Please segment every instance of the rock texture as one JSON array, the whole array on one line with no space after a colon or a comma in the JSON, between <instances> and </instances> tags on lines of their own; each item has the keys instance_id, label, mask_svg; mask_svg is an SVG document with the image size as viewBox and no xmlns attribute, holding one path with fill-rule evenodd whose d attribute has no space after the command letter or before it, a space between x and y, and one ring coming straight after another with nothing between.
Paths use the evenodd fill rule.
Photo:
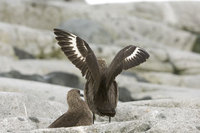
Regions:
<instances>
[{"instance_id":1,"label":"rock texture","mask_svg":"<svg viewBox=\"0 0 200 133\"><path fill-rule=\"evenodd\" d=\"M185 132L190 133L200 132L200 83L200 16L198 13L200 9L200 2L143 2L120 4L94 5L88 5L82 0L43 0L39 1L31 0L1 0L0 3L0 109L0 132L19 132L44 133L67 132L78 133L86 132L93 133L97 132L132 133L138 133L142 132L151 133L170 133L174 132L181 133ZM109 123L107 117L97 117L94 125L69 128L49 129L46 127L62 114L67 111L68 107L66 100L67 92L73 88L84 89L85 80L81 75L80 71L72 65L61 51L54 38L53 29L55 27L64 29L77 35L87 41L97 56L106 60L108 65L120 49L130 44L139 46L150 52L150 58L143 64L137 67L124 72L116 78L119 86L119 101L116 117L112 118L112 123Z\"/></svg>"},{"instance_id":2,"label":"rock texture","mask_svg":"<svg viewBox=\"0 0 200 133\"><path fill-rule=\"evenodd\" d=\"M198 29L198 21L197 21L199 17L195 17L195 20L190 18L189 13L199 9L199 4L194 2L188 3L140 3L117 5L90 6L85 4L64 2L60 1L60 2L53 1L43 2L27 1L21 0L15 1L9 0L16 4L9 4L9 1L4 0L0 3L2 12L0 18L3 22L7 22L17 24L21 24L35 28L48 29L52 31L53 28L61 25L62 23L67 25L61 27L65 27L74 32L77 32L77 27L79 27L83 30L78 30L78 34L82 35L88 40L98 43L111 43L116 42L120 39L125 40L133 40L137 43L146 41L159 44L157 45L167 45L186 50L192 50L194 46L197 36L188 31L183 27L193 27L190 31L199 32L192 29ZM83 35L81 32L87 27L88 33ZM189 11L182 10L185 8L192 9ZM187 24L183 24L178 27L179 24L184 22ZM10 9L11 7L16 12L12 12ZM107 40L100 38L106 36ZM174 28L172 25L175 25L179 28ZM96 37L97 32L98 34L101 37ZM37 15L41 13L42 11L43 15ZM81 23L77 23L78 20ZM120 10L117 9L124 9Z\"/></svg>"},{"instance_id":3,"label":"rock texture","mask_svg":"<svg viewBox=\"0 0 200 133\"><path fill-rule=\"evenodd\" d=\"M21 74L20 72L16 71L9 71L11 72L0 73L1 78L2 77L6 77L20 79L36 81L48 83L61 85L66 86L73 87L77 88L80 87L79 78L75 75L67 73L61 72L52 72L45 75L41 75L43 76L37 74L29 75Z\"/></svg>"}]
</instances>

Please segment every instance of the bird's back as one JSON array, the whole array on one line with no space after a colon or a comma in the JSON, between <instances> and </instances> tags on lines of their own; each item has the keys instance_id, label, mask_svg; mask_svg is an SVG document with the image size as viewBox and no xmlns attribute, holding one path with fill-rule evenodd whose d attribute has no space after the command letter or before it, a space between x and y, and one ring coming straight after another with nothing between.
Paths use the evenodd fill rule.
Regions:
<instances>
[{"instance_id":1,"label":"bird's back","mask_svg":"<svg viewBox=\"0 0 200 133\"><path fill-rule=\"evenodd\" d=\"M88 81L86 82L85 91L85 98L88 104L88 105L92 112L102 116L106 115L109 116L114 116L115 114L115 109L117 105L118 95L118 90L116 81L113 81L113 82L110 86L108 90L105 85L106 85L106 74L107 66L104 60L99 59L98 62L99 67L101 75L101 80L98 90L97 88L93 88L94 86L92 82Z\"/></svg>"}]
</instances>

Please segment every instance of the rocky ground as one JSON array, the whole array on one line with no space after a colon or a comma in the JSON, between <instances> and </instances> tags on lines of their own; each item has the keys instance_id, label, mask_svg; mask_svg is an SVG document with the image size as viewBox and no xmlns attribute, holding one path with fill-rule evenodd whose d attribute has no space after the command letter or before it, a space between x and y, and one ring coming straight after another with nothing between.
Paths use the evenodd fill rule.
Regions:
<instances>
[{"instance_id":1,"label":"rocky ground","mask_svg":"<svg viewBox=\"0 0 200 133\"><path fill-rule=\"evenodd\" d=\"M0 3L0 109L0 132L24 132L43 133L68 132L73 133L92 132L122 132L173 133L193 133L200 132L200 50L200 14L200 2L175 2L143 3L119 4L101 5L89 6L84 1L78 0L43 0L39 1L33 0L1 0ZM83 89L85 81L81 76L80 71L73 66L66 58L59 48L54 37L53 30L56 26L76 34L88 42L97 56L105 59L109 64L117 52L123 47L131 44L140 46L146 49L150 54L150 60L137 67L124 72L117 78L120 94L116 117L112 118L112 123L108 123L108 118L104 117L97 117L95 124L91 126L66 128L52 129L45 128L58 117L67 111L66 95L69 90L73 88Z\"/></svg>"}]
</instances>

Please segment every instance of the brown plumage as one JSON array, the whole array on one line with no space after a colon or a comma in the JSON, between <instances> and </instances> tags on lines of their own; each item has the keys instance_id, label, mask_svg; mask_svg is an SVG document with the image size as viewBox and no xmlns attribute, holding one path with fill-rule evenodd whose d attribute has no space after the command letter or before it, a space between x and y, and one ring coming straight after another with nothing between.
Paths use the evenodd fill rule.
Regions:
<instances>
[{"instance_id":1,"label":"brown plumage","mask_svg":"<svg viewBox=\"0 0 200 133\"><path fill-rule=\"evenodd\" d=\"M73 89L69 91L67 95L68 111L61 116L50 125L49 128L69 127L78 126L82 126L91 125L92 123L92 114L88 106L80 97L80 91L76 89Z\"/></svg>"},{"instance_id":2,"label":"brown plumage","mask_svg":"<svg viewBox=\"0 0 200 133\"><path fill-rule=\"evenodd\" d=\"M116 112L115 110L117 105L118 97L118 89L117 84L115 80L116 76L122 72L122 70L126 70L130 68L138 65L144 62L149 58L149 54L143 49L139 47L131 45L128 46L119 51L111 63L108 68L104 60L97 60L95 55L92 50L89 46L84 40L73 34L64 31L59 29L54 29L54 33L55 33L57 37L58 43L65 54L74 65L81 70L82 76L84 76L87 81L85 86L84 95L88 105L91 110L93 114L93 122L94 120L94 115L97 114L101 116L105 116L114 117Z\"/></svg>"}]
</instances>

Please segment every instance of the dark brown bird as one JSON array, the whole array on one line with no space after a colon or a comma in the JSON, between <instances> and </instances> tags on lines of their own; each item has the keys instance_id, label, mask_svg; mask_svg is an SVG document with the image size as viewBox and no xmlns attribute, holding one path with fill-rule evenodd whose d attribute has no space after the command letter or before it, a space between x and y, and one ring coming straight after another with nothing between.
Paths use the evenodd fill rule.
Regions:
<instances>
[{"instance_id":1,"label":"dark brown bird","mask_svg":"<svg viewBox=\"0 0 200 133\"><path fill-rule=\"evenodd\" d=\"M67 95L68 111L61 116L50 125L49 128L69 127L78 126L82 126L91 125L93 121L92 118L92 114L88 106L85 101L83 101L80 97L80 91L76 89L73 89L69 91Z\"/></svg>"},{"instance_id":2,"label":"dark brown bird","mask_svg":"<svg viewBox=\"0 0 200 133\"><path fill-rule=\"evenodd\" d=\"M128 46L119 51L111 63L108 68L104 60L98 60L92 50L89 46L84 40L73 34L64 31L59 29L54 29L54 32L57 37L58 43L65 54L68 58L75 66L81 70L82 76L86 76L85 77L87 81L85 86L84 95L88 105L91 110L93 114L93 124L94 122L95 113L101 116L109 116L109 120L110 122L110 117L114 117L116 112L115 110L117 105L118 99L118 89L117 84L115 80L116 76L122 72L122 70L126 70L130 68L138 65L144 62L149 58L149 54L143 49L139 47L131 45Z\"/></svg>"}]
</instances>

